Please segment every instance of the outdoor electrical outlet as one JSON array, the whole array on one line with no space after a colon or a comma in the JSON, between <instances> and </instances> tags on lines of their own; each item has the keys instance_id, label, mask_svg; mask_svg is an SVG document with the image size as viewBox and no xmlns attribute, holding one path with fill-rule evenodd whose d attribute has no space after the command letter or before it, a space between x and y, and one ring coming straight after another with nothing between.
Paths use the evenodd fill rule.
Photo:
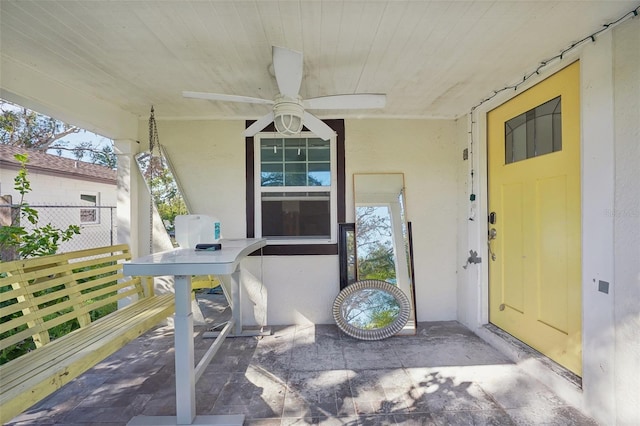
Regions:
<instances>
[{"instance_id":1,"label":"outdoor electrical outlet","mask_svg":"<svg viewBox=\"0 0 640 426\"><path fill-rule=\"evenodd\" d=\"M598 291L607 294L609 293L609 282L599 280L598 285Z\"/></svg>"}]
</instances>

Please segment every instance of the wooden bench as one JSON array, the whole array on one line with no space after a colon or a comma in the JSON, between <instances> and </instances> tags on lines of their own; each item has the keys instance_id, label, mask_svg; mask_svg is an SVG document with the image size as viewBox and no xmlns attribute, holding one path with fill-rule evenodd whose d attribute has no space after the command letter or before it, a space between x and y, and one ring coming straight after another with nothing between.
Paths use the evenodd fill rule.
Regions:
<instances>
[{"instance_id":1,"label":"wooden bench","mask_svg":"<svg viewBox=\"0 0 640 426\"><path fill-rule=\"evenodd\" d=\"M0 423L5 423L76 377L174 313L174 299L172 294L154 295L152 278L124 277L121 263L132 258L127 245L116 245L42 257L0 263L0 350L4 352L18 344L35 346L34 349L0 366ZM94 320L98 308L111 306L123 299L132 300L129 305ZM52 339L51 330L55 327L77 328L62 337Z\"/></svg>"}]
</instances>

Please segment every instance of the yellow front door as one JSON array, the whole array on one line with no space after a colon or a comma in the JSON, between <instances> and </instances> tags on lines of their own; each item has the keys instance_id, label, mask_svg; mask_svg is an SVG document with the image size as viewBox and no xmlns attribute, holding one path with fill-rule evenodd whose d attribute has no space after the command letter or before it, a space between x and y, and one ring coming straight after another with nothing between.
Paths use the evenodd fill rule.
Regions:
<instances>
[{"instance_id":1,"label":"yellow front door","mask_svg":"<svg viewBox=\"0 0 640 426\"><path fill-rule=\"evenodd\" d=\"M576 62L490 112L487 119L488 133L489 227L490 261L489 259L490 322L577 374L581 376L581 255L579 63Z\"/></svg>"}]
</instances>

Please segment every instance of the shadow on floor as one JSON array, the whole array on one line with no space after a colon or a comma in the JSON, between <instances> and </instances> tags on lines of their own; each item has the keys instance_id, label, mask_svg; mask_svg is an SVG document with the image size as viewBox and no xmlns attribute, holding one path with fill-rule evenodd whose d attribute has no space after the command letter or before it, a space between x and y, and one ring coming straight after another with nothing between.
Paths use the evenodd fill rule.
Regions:
<instances>
[{"instance_id":1,"label":"shadow on floor","mask_svg":"<svg viewBox=\"0 0 640 426\"><path fill-rule=\"evenodd\" d=\"M285 326L275 327L272 336L233 338L227 339L197 384L197 414L246 414L245 425L298 425L311 424L334 425L597 425L594 421L567 404L541 383L524 373L514 364L456 321L420 323L416 336L399 336L380 341L359 341L345 335L334 325ZM13 420L9 425L124 425L135 415L175 415L173 329L160 326L134 341L61 389ZM224 296L212 294L199 294L199 301L210 327L225 321L229 314ZM211 341L201 336L206 327L200 327L196 340L196 358L201 357Z\"/></svg>"}]
</instances>

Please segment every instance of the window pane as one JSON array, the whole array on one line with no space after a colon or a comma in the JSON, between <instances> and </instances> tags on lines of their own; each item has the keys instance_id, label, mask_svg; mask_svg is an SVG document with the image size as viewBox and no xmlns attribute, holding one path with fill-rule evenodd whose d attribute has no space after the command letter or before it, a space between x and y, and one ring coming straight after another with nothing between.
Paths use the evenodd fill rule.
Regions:
<instances>
[{"instance_id":1,"label":"window pane","mask_svg":"<svg viewBox=\"0 0 640 426\"><path fill-rule=\"evenodd\" d=\"M536 133L535 142L535 155L541 155L553 152L553 121L551 115L539 116L535 121L535 135Z\"/></svg>"},{"instance_id":2,"label":"window pane","mask_svg":"<svg viewBox=\"0 0 640 426\"><path fill-rule=\"evenodd\" d=\"M525 120L522 125L514 129L513 134L513 145L512 149L513 151L513 161L518 161L526 159L527 151L527 126Z\"/></svg>"},{"instance_id":3,"label":"window pane","mask_svg":"<svg viewBox=\"0 0 640 426\"><path fill-rule=\"evenodd\" d=\"M293 139L285 139L285 161L289 162L292 161L306 161L307 157L306 139L297 138Z\"/></svg>"},{"instance_id":4,"label":"window pane","mask_svg":"<svg viewBox=\"0 0 640 426\"><path fill-rule=\"evenodd\" d=\"M285 151L285 161L288 162L306 161L306 148L286 148Z\"/></svg>"},{"instance_id":5,"label":"window pane","mask_svg":"<svg viewBox=\"0 0 640 426\"><path fill-rule=\"evenodd\" d=\"M330 238L330 204L328 191L319 193L265 193L262 197L262 237L301 238Z\"/></svg>"},{"instance_id":6,"label":"window pane","mask_svg":"<svg viewBox=\"0 0 640 426\"><path fill-rule=\"evenodd\" d=\"M80 209L80 222L83 223L96 223L97 221L97 209Z\"/></svg>"},{"instance_id":7,"label":"window pane","mask_svg":"<svg viewBox=\"0 0 640 426\"><path fill-rule=\"evenodd\" d=\"M558 112L554 114L552 119L553 121L552 125L553 127L553 152L560 151L562 150L562 138L561 117L561 113L558 107Z\"/></svg>"},{"instance_id":8,"label":"window pane","mask_svg":"<svg viewBox=\"0 0 640 426\"><path fill-rule=\"evenodd\" d=\"M80 196L81 200L86 201L95 205L96 203L97 205L97 197L96 195L82 194Z\"/></svg>"},{"instance_id":9,"label":"window pane","mask_svg":"<svg viewBox=\"0 0 640 426\"><path fill-rule=\"evenodd\" d=\"M261 162L282 162L284 150L283 149L283 139L262 139L261 142Z\"/></svg>"},{"instance_id":10,"label":"window pane","mask_svg":"<svg viewBox=\"0 0 640 426\"><path fill-rule=\"evenodd\" d=\"M329 141L325 141L321 139L312 138L308 140L309 149L308 156L310 161L321 161L326 162L330 161L330 145Z\"/></svg>"},{"instance_id":11,"label":"window pane","mask_svg":"<svg viewBox=\"0 0 640 426\"><path fill-rule=\"evenodd\" d=\"M285 186L307 186L307 182L306 163L286 163L285 166Z\"/></svg>"},{"instance_id":12,"label":"window pane","mask_svg":"<svg viewBox=\"0 0 640 426\"><path fill-rule=\"evenodd\" d=\"M283 180L284 176L282 168L282 164L263 164L261 174L261 186L283 186Z\"/></svg>"},{"instance_id":13,"label":"window pane","mask_svg":"<svg viewBox=\"0 0 640 426\"><path fill-rule=\"evenodd\" d=\"M536 107L505 122L505 160L506 164L562 150L561 129L561 98L557 97Z\"/></svg>"},{"instance_id":14,"label":"window pane","mask_svg":"<svg viewBox=\"0 0 640 426\"><path fill-rule=\"evenodd\" d=\"M526 115L522 114L510 120L505 123L505 160L507 164L516 161L516 155L522 158L518 158L523 160L526 144Z\"/></svg>"},{"instance_id":15,"label":"window pane","mask_svg":"<svg viewBox=\"0 0 640 426\"><path fill-rule=\"evenodd\" d=\"M330 167L330 163L329 162L325 163L313 163L309 164L309 186L330 186L331 180Z\"/></svg>"}]
</instances>

